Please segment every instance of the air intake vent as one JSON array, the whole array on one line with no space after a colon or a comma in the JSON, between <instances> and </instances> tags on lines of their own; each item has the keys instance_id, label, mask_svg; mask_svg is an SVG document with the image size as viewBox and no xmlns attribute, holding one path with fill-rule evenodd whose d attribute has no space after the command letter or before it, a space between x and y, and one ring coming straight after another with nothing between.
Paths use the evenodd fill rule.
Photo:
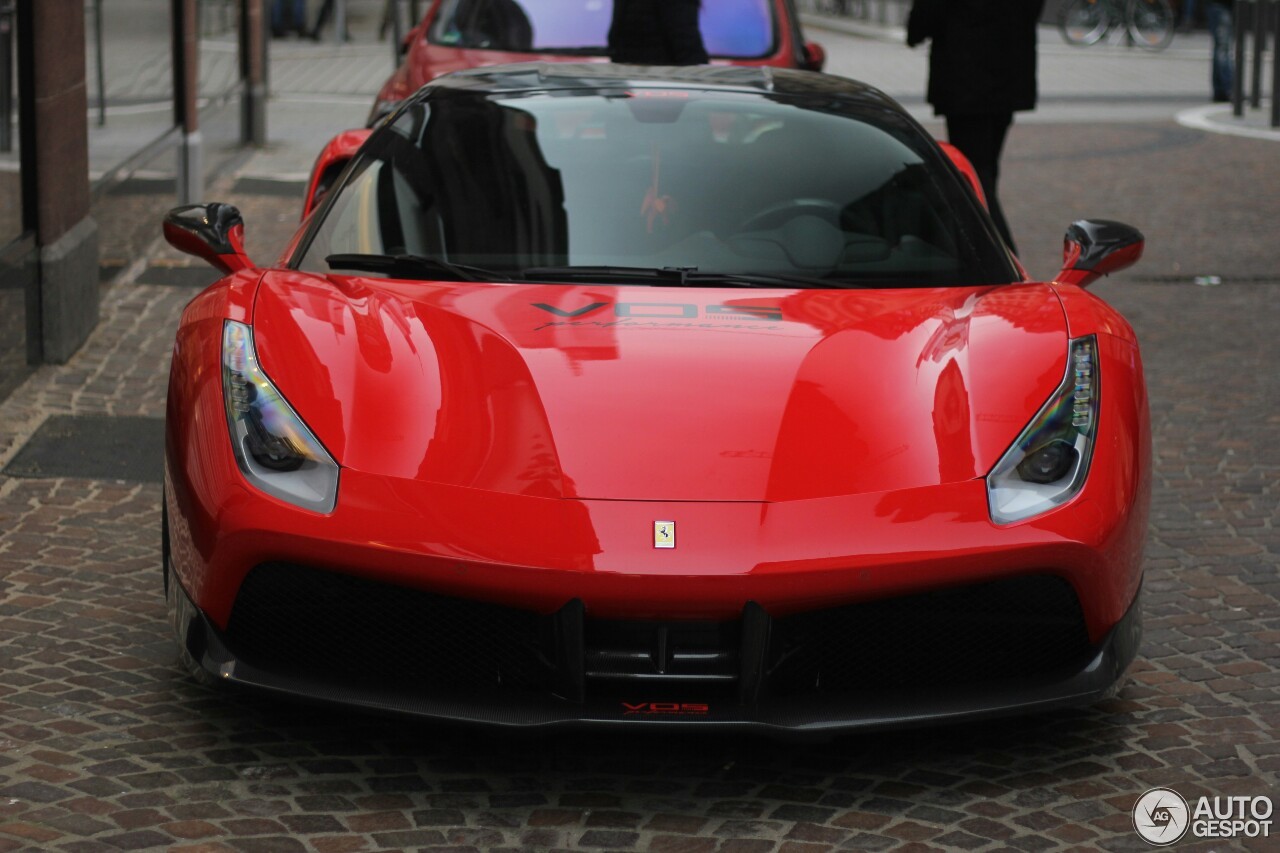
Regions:
<instances>
[{"instance_id":1,"label":"air intake vent","mask_svg":"<svg viewBox=\"0 0 1280 853\"><path fill-rule=\"evenodd\" d=\"M226 639L233 653L250 665L271 672L318 679L348 686L373 686L426 695L445 689L539 690L551 685L552 669L544 650L551 642L550 620L530 612L443 596L291 564L277 563L255 566L242 585L229 622Z\"/></svg>"},{"instance_id":2,"label":"air intake vent","mask_svg":"<svg viewBox=\"0 0 1280 853\"><path fill-rule=\"evenodd\" d=\"M625 694L635 696L640 688L649 688L651 693L695 684L718 693L735 691L740 671L740 627L738 623L631 622L588 619L585 626L585 671L588 693Z\"/></svg>"}]
</instances>

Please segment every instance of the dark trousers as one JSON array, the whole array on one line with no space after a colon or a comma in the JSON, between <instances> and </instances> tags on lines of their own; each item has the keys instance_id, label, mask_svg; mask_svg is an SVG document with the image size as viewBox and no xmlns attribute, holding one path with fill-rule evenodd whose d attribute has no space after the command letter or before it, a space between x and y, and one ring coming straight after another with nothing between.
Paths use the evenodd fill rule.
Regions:
<instances>
[{"instance_id":1,"label":"dark trousers","mask_svg":"<svg viewBox=\"0 0 1280 853\"><path fill-rule=\"evenodd\" d=\"M306 33L306 0L275 0L271 8L271 27L274 36L279 37L290 31L294 31L301 35Z\"/></svg>"},{"instance_id":2,"label":"dark trousers","mask_svg":"<svg viewBox=\"0 0 1280 853\"><path fill-rule=\"evenodd\" d=\"M998 231L1012 251L1017 252L997 196L1000 157L1007 134L1013 120L1012 112L987 115L976 115L946 116L948 138L971 162L977 174L987 200L988 208Z\"/></svg>"},{"instance_id":3,"label":"dark trousers","mask_svg":"<svg viewBox=\"0 0 1280 853\"><path fill-rule=\"evenodd\" d=\"M1220 2L1210 2L1207 7L1208 19L1213 45L1213 56L1211 68L1211 83L1214 102L1224 102L1231 99L1234 79L1234 59L1232 55L1233 24L1231 7Z\"/></svg>"}]
</instances>

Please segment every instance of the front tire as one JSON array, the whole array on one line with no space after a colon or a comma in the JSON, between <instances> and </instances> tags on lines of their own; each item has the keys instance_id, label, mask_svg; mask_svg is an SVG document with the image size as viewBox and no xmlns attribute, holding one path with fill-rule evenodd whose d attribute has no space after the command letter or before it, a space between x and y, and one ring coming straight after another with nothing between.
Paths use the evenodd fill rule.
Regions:
<instances>
[{"instance_id":1,"label":"front tire","mask_svg":"<svg viewBox=\"0 0 1280 853\"><path fill-rule=\"evenodd\" d=\"M1169 0L1128 0L1126 7L1126 18L1128 34L1136 44L1144 49L1155 51L1163 50L1171 43L1175 29L1175 17Z\"/></svg>"},{"instance_id":2,"label":"front tire","mask_svg":"<svg viewBox=\"0 0 1280 853\"><path fill-rule=\"evenodd\" d=\"M1060 9L1058 27L1063 38L1068 44L1079 46L1093 45L1102 39L1112 27L1112 21L1105 0L1069 0Z\"/></svg>"},{"instance_id":3,"label":"front tire","mask_svg":"<svg viewBox=\"0 0 1280 853\"><path fill-rule=\"evenodd\" d=\"M218 680L203 669L182 640L185 635L181 623L185 615L178 597L186 597L177 578L172 576L172 554L170 540L170 525L167 510L166 494L162 490L162 518L161 533L163 586L166 602L167 620L175 637L181 666L196 682L205 685L212 685Z\"/></svg>"}]
</instances>

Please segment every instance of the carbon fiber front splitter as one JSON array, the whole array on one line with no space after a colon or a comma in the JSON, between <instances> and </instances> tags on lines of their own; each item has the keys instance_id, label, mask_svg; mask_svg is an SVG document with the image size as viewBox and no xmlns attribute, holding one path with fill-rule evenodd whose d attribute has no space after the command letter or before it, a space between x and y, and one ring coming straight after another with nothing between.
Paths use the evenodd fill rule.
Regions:
<instances>
[{"instance_id":1,"label":"carbon fiber front splitter","mask_svg":"<svg viewBox=\"0 0 1280 853\"><path fill-rule=\"evenodd\" d=\"M1033 713L1089 704L1115 694L1124 672L1135 656L1141 640L1141 593L1081 667L1052 676L967 689L928 690L927 686L908 691L772 697L765 695L750 705L729 700L702 700L693 685L681 696L635 697L635 701L593 699L577 702L553 696L507 692L456 692L451 695L428 695L394 688L356 688L254 668L231 653L221 635L192 602L172 574L166 583L169 617L179 643L184 664L199 680L223 682L292 698L436 720L476 723L516 729L638 727L681 727L776 734L828 734L842 731L902 728Z\"/></svg>"}]
</instances>

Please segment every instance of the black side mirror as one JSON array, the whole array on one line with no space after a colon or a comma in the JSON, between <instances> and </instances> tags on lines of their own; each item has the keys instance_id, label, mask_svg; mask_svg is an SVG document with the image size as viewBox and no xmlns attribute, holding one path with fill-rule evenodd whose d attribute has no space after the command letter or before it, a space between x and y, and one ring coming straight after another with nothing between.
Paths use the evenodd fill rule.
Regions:
<instances>
[{"instance_id":1,"label":"black side mirror","mask_svg":"<svg viewBox=\"0 0 1280 853\"><path fill-rule=\"evenodd\" d=\"M203 259L225 274L255 267L244 250L243 238L244 226L240 211L233 205L215 202L203 205L191 205L174 208L166 215L163 225L163 232L167 242L181 251Z\"/></svg>"},{"instance_id":2,"label":"black side mirror","mask_svg":"<svg viewBox=\"0 0 1280 853\"><path fill-rule=\"evenodd\" d=\"M1086 287L1100 277L1130 267L1141 258L1145 247L1145 237L1139 230L1125 224L1108 220L1079 220L1068 227L1064 240L1064 253L1063 268L1055 279L1056 283Z\"/></svg>"}]
</instances>

